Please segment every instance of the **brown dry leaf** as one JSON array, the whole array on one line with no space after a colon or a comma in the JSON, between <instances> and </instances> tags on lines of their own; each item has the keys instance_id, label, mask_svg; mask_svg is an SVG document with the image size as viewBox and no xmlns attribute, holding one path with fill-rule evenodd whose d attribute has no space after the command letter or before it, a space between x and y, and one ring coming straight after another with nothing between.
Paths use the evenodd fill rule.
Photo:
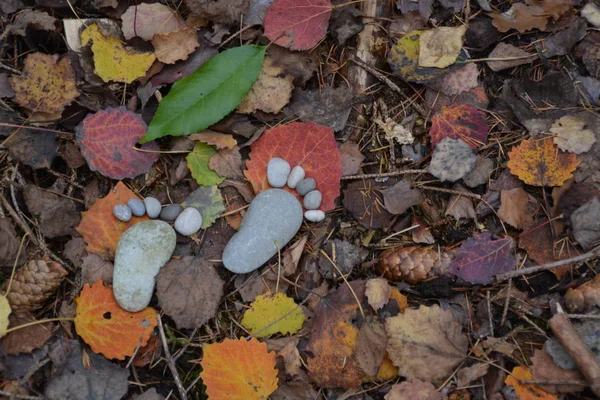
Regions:
<instances>
[{"instance_id":1,"label":"brown dry leaf","mask_svg":"<svg viewBox=\"0 0 600 400\"><path fill-rule=\"evenodd\" d=\"M14 101L31 112L54 114L61 114L65 107L80 95L76 86L75 75L70 60L66 57L58 61L59 56L39 53L28 54L25 60L22 75L9 77L10 82L15 93Z\"/></svg>"},{"instance_id":2,"label":"brown dry leaf","mask_svg":"<svg viewBox=\"0 0 600 400\"><path fill-rule=\"evenodd\" d=\"M498 217L504 222L518 229L522 230L531 228L534 224L534 220L533 217L537 203L534 198L529 195L523 188L516 188L514 189L501 191L501 206L497 213Z\"/></svg>"},{"instance_id":3,"label":"brown dry leaf","mask_svg":"<svg viewBox=\"0 0 600 400\"><path fill-rule=\"evenodd\" d=\"M457 375L458 381L457 385L460 387L464 387L468 385L472 382L486 375L490 366L489 364L477 363L469 367L463 368L458 371Z\"/></svg>"},{"instance_id":4,"label":"brown dry leaf","mask_svg":"<svg viewBox=\"0 0 600 400\"><path fill-rule=\"evenodd\" d=\"M46 190L43 190L32 184L25 185L24 192L23 192L27 206L30 212L36 216L41 231L45 237L52 238L69 235L73 233L73 229L80 223L81 215L77 210L74 202L68 198L56 195Z\"/></svg>"},{"instance_id":5,"label":"brown dry leaf","mask_svg":"<svg viewBox=\"0 0 600 400\"><path fill-rule=\"evenodd\" d=\"M81 264L82 272L82 280L83 284L89 284L91 285L98 280L102 280L107 285L111 285L112 283L114 267L112 263L96 254L88 254L83 259L83 263Z\"/></svg>"},{"instance_id":6,"label":"brown dry leaf","mask_svg":"<svg viewBox=\"0 0 600 400\"><path fill-rule=\"evenodd\" d=\"M344 176L357 174L360 170L360 167L364 159L364 157L361 152L358 144L350 142L347 142L342 144L339 148L341 158L342 168L342 175Z\"/></svg>"},{"instance_id":7,"label":"brown dry leaf","mask_svg":"<svg viewBox=\"0 0 600 400\"><path fill-rule=\"evenodd\" d=\"M302 363L300 354L297 348L299 341L299 337L283 337L285 338L271 339L267 339L266 342L269 351L276 351L277 355L283 359L286 374L293 376L299 375L303 372L301 371Z\"/></svg>"},{"instance_id":8,"label":"brown dry leaf","mask_svg":"<svg viewBox=\"0 0 600 400\"><path fill-rule=\"evenodd\" d=\"M251 90L242 101L236 110L240 113L247 114L260 110L269 113L278 114L290 100L294 86L293 83L293 76L286 74L283 68L275 65L272 57L266 56L259 76Z\"/></svg>"},{"instance_id":9,"label":"brown dry leaf","mask_svg":"<svg viewBox=\"0 0 600 400\"><path fill-rule=\"evenodd\" d=\"M159 3L147 4L149 3L143 3L136 6L131 6L121 15L123 36L128 40L136 36L141 38L146 41L150 41L157 34L166 33L186 27L185 21L173 10L167 6ZM117 4L117 0L113 1Z\"/></svg>"},{"instance_id":10,"label":"brown dry leaf","mask_svg":"<svg viewBox=\"0 0 600 400\"><path fill-rule=\"evenodd\" d=\"M242 158L238 147L237 146L231 149L222 149L216 152L209 160L209 168L216 172L220 176L231 179L243 179L242 166Z\"/></svg>"},{"instance_id":11,"label":"brown dry leaf","mask_svg":"<svg viewBox=\"0 0 600 400\"><path fill-rule=\"evenodd\" d=\"M437 392L435 386L428 382L424 382L417 379L411 379L411 380L402 382L402 383L393 385L391 391L383 398L386 400L443 400L447 399L447 396Z\"/></svg>"},{"instance_id":12,"label":"brown dry leaf","mask_svg":"<svg viewBox=\"0 0 600 400\"><path fill-rule=\"evenodd\" d=\"M57 20L46 12L30 9L25 9L18 14L14 22L6 27L6 31L16 35L25 36L27 35L27 28L31 28L36 30L51 31L57 30L55 24Z\"/></svg>"},{"instance_id":13,"label":"brown dry leaf","mask_svg":"<svg viewBox=\"0 0 600 400\"><path fill-rule=\"evenodd\" d=\"M440 383L449 376L466 355L469 344L468 338L462 333L462 326L454 320L452 312L448 310L442 310L439 306L435 305L431 307L422 306L417 310L407 310L402 314L386 319L386 329L389 338L388 351L391 360L399 369L399 374L409 379L420 379L436 383Z\"/></svg>"},{"instance_id":14,"label":"brown dry leaf","mask_svg":"<svg viewBox=\"0 0 600 400\"><path fill-rule=\"evenodd\" d=\"M420 47L418 52L419 58L419 66L424 67L444 68L454 64L461 50L464 36L467 30L466 26L462 25L458 27L440 27L423 32L420 37Z\"/></svg>"},{"instance_id":15,"label":"brown dry leaf","mask_svg":"<svg viewBox=\"0 0 600 400\"><path fill-rule=\"evenodd\" d=\"M408 210L412 206L417 205L424 201L425 197L419 189L412 188L412 184L409 180L403 179L390 188L381 191L384 201L384 205L387 211L394 215L402 214Z\"/></svg>"},{"instance_id":16,"label":"brown dry leaf","mask_svg":"<svg viewBox=\"0 0 600 400\"><path fill-rule=\"evenodd\" d=\"M533 29L546 30L548 19L552 17L556 21L561 15L570 10L573 6L570 1L556 0L542 0L540 1L528 0L524 3L514 3L509 10L502 14L496 13L491 13L492 23L500 32L506 32L511 29L515 29L522 33Z\"/></svg>"},{"instance_id":17,"label":"brown dry leaf","mask_svg":"<svg viewBox=\"0 0 600 400\"><path fill-rule=\"evenodd\" d=\"M565 296L566 305L570 312L577 313L583 313L595 306L600 306L600 275L597 275L595 278L576 288L569 288Z\"/></svg>"},{"instance_id":18,"label":"brown dry leaf","mask_svg":"<svg viewBox=\"0 0 600 400\"><path fill-rule=\"evenodd\" d=\"M319 395L313 387L307 374L303 371L299 376L295 376L293 379L282 382L280 380L280 385L276 391L269 397L272 400L314 400L319 398Z\"/></svg>"},{"instance_id":19,"label":"brown dry leaf","mask_svg":"<svg viewBox=\"0 0 600 400\"><path fill-rule=\"evenodd\" d=\"M531 358L531 370L534 379L544 381L580 381L585 383L585 379L577 369L569 370L561 368L555 363L550 355L543 350L537 348ZM585 389L585 385L542 385L538 385L544 390L551 393L563 393L561 394L580 392Z\"/></svg>"},{"instance_id":20,"label":"brown dry leaf","mask_svg":"<svg viewBox=\"0 0 600 400\"><path fill-rule=\"evenodd\" d=\"M498 71L522 65L531 63L537 58L537 54L531 54L512 45L502 42L496 45L496 46L488 56L488 58L497 59L493 61L488 61L487 64L492 71Z\"/></svg>"},{"instance_id":21,"label":"brown dry leaf","mask_svg":"<svg viewBox=\"0 0 600 400\"><path fill-rule=\"evenodd\" d=\"M388 338L383 324L375 319L368 318L366 322L362 326L359 331L356 346L355 357L358 361L359 367L367 376L374 377L378 374L386 353Z\"/></svg>"},{"instance_id":22,"label":"brown dry leaf","mask_svg":"<svg viewBox=\"0 0 600 400\"><path fill-rule=\"evenodd\" d=\"M367 281L365 294L368 300L369 305L376 311L383 307L388 303L391 293L392 287L388 285L388 281L383 278L375 278Z\"/></svg>"},{"instance_id":23,"label":"brown dry leaf","mask_svg":"<svg viewBox=\"0 0 600 400\"><path fill-rule=\"evenodd\" d=\"M37 324L26 327L10 333L3 337L0 342L5 352L10 355L15 355L21 353L28 353L35 349L40 348L45 344L52 335L53 324L49 323ZM12 313L9 317L10 324L9 328L17 327L35 321L35 317L25 310Z\"/></svg>"},{"instance_id":24,"label":"brown dry leaf","mask_svg":"<svg viewBox=\"0 0 600 400\"><path fill-rule=\"evenodd\" d=\"M201 258L188 256L178 260L171 260L160 270L156 282L156 292L161 309L174 320L179 329L195 329L200 327L216 315L223 293L224 282L211 264Z\"/></svg>"},{"instance_id":25,"label":"brown dry leaf","mask_svg":"<svg viewBox=\"0 0 600 400\"><path fill-rule=\"evenodd\" d=\"M281 270L281 274L286 277L293 275L296 271L301 257L308 239L308 235L303 235L294 243L287 247L282 255Z\"/></svg>"},{"instance_id":26,"label":"brown dry leaf","mask_svg":"<svg viewBox=\"0 0 600 400\"><path fill-rule=\"evenodd\" d=\"M185 27L183 28L169 32L155 34L152 39L152 43L156 57L161 62L167 64L175 64L177 61L186 60L200 45L196 29L192 27Z\"/></svg>"},{"instance_id":27,"label":"brown dry leaf","mask_svg":"<svg viewBox=\"0 0 600 400\"><path fill-rule=\"evenodd\" d=\"M204 131L190 135L188 139L199 141L216 147L217 150L222 149L231 149L237 146L237 142L232 135L213 131L209 130L204 130Z\"/></svg>"},{"instance_id":28,"label":"brown dry leaf","mask_svg":"<svg viewBox=\"0 0 600 400\"><path fill-rule=\"evenodd\" d=\"M343 204L348 211L365 227L371 229L379 229L386 228L395 217L387 211L384 206L382 196L377 189L383 189L390 186L389 182L383 183L376 182L373 180L357 180L348 185L343 192Z\"/></svg>"},{"instance_id":29,"label":"brown dry leaf","mask_svg":"<svg viewBox=\"0 0 600 400\"><path fill-rule=\"evenodd\" d=\"M476 213L471 198L454 194L450 198L444 215L449 215L455 218L457 221L461 219L471 219L476 220ZM467 189L456 183L451 189L460 192L470 193Z\"/></svg>"},{"instance_id":30,"label":"brown dry leaf","mask_svg":"<svg viewBox=\"0 0 600 400\"><path fill-rule=\"evenodd\" d=\"M12 266L14 263L19 249L20 243L16 236L16 232L9 218L0 218L0 266ZM25 252L22 250L19 260L18 265L25 261Z\"/></svg>"},{"instance_id":31,"label":"brown dry leaf","mask_svg":"<svg viewBox=\"0 0 600 400\"><path fill-rule=\"evenodd\" d=\"M416 243L431 244L435 243L435 239L431 233L429 228L422 219L416 216L413 216L411 226L417 226L417 228L411 230L412 240Z\"/></svg>"},{"instance_id":32,"label":"brown dry leaf","mask_svg":"<svg viewBox=\"0 0 600 400\"><path fill-rule=\"evenodd\" d=\"M238 230L241 224L245 212L242 208L246 206L247 204L243 197L239 193L235 187L231 186L225 186L221 188L222 196L224 200L225 204L225 219L228 225L233 229Z\"/></svg>"}]
</instances>

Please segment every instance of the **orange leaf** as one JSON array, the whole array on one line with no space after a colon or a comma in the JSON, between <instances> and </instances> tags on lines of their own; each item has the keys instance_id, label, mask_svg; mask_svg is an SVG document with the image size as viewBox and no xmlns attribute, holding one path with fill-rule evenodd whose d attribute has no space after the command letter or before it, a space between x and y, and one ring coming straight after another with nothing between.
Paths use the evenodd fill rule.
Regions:
<instances>
[{"instance_id":1,"label":"orange leaf","mask_svg":"<svg viewBox=\"0 0 600 400\"><path fill-rule=\"evenodd\" d=\"M447 137L455 139L461 139L472 148L477 148L488 143L488 128L485 113L470 105L466 104L462 104L444 107L442 107L441 112L432 117L432 126L429 132L431 139L432 148L435 149L436 145L443 139Z\"/></svg>"},{"instance_id":2,"label":"orange leaf","mask_svg":"<svg viewBox=\"0 0 600 400\"><path fill-rule=\"evenodd\" d=\"M95 353L103 354L106 358L123 360L127 356L132 356L138 345L142 347L146 345L148 340L157 324L157 311L150 307L136 313L132 313L122 309L116 301L111 287L105 287L102 281L98 280L91 287L85 284L79 297L75 298L76 306L76 315L74 321L77 332Z\"/></svg>"},{"instance_id":3,"label":"orange leaf","mask_svg":"<svg viewBox=\"0 0 600 400\"><path fill-rule=\"evenodd\" d=\"M506 384L513 387L519 400L556 400L557 397L543 390L537 386L532 384L521 384L519 380L532 380L533 376L531 372L528 368L518 366L513 369L512 374L505 379Z\"/></svg>"},{"instance_id":4,"label":"orange leaf","mask_svg":"<svg viewBox=\"0 0 600 400\"><path fill-rule=\"evenodd\" d=\"M260 138L251 147L250 160L246 162L247 169L244 174L252 184L256 193L269 189L266 174L266 166L271 158L278 157L285 159L293 169L298 164L305 170L307 178L314 178L318 189L323 195L321 210L326 212L335 208L334 200L340 195L341 159L333 132L330 128L310 122L295 122L265 131ZM284 187L289 191L302 200L295 190Z\"/></svg>"},{"instance_id":5,"label":"orange leaf","mask_svg":"<svg viewBox=\"0 0 600 400\"><path fill-rule=\"evenodd\" d=\"M572 177L574 172L580 163L575 154L565 153L559 150L553 142L552 136L537 140L533 139L523 140L519 146L512 149L509 153L509 161L507 165L511 173L527 184L538 186L560 186L568 179Z\"/></svg>"},{"instance_id":6,"label":"orange leaf","mask_svg":"<svg viewBox=\"0 0 600 400\"><path fill-rule=\"evenodd\" d=\"M137 198L138 197L121 182L116 185L105 198L97 200L91 208L87 211L82 213L82 218L80 223L76 229L87 243L87 251L113 260L118 242L122 234L130 227L144 220L150 219L146 215L139 217L133 216L129 222L123 222L118 220L113 214L113 207L118 204L126 204L129 199Z\"/></svg>"},{"instance_id":7,"label":"orange leaf","mask_svg":"<svg viewBox=\"0 0 600 400\"><path fill-rule=\"evenodd\" d=\"M275 367L276 363L276 356L274 352L268 352L266 345L253 338L248 341L244 339L226 339L221 343L216 343L205 345L203 359L201 365L203 370L200 374L207 388L206 392L211 400L254 400L265 399L277 389L278 385L277 371Z\"/></svg>"}]
</instances>

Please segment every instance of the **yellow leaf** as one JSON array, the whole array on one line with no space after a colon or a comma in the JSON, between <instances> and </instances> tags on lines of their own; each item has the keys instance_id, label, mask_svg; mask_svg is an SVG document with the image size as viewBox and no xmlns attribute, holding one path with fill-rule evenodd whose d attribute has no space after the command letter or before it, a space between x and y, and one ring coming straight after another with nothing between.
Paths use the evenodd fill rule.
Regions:
<instances>
[{"instance_id":1,"label":"yellow leaf","mask_svg":"<svg viewBox=\"0 0 600 400\"><path fill-rule=\"evenodd\" d=\"M156 57L153 53L137 53L135 50L125 47L118 38L111 36L107 37L102 33L97 25L94 23L81 32L81 37L82 45L87 45L91 40L96 74L106 82L112 81L130 83L136 79L142 77L154 62Z\"/></svg>"},{"instance_id":2,"label":"yellow leaf","mask_svg":"<svg viewBox=\"0 0 600 400\"><path fill-rule=\"evenodd\" d=\"M543 390L537 386L532 384L522 384L520 380L532 380L533 376L530 370L525 367L518 366L513 369L512 374L505 379L506 384L513 387L519 400L556 400L557 397Z\"/></svg>"},{"instance_id":3,"label":"yellow leaf","mask_svg":"<svg viewBox=\"0 0 600 400\"><path fill-rule=\"evenodd\" d=\"M4 296L0 296L0 337L5 335L8 328L9 322L9 316L12 310L6 297Z\"/></svg>"},{"instance_id":4,"label":"yellow leaf","mask_svg":"<svg viewBox=\"0 0 600 400\"><path fill-rule=\"evenodd\" d=\"M278 293L274 295L268 294L257 296L255 301L251 305L251 309L246 312L242 320L242 325L248 329L252 333L256 333L255 336L261 338L277 333L287 334L289 333L293 334L302 328L305 318L304 312L293 300L282 293Z\"/></svg>"}]
</instances>

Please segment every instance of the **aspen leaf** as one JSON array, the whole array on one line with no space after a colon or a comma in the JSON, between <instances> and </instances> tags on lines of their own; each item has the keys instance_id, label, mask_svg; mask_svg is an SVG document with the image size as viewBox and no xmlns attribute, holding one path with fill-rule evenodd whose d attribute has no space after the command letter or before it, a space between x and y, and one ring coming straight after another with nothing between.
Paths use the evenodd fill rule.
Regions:
<instances>
[{"instance_id":1,"label":"aspen leaf","mask_svg":"<svg viewBox=\"0 0 600 400\"><path fill-rule=\"evenodd\" d=\"M588 129L584 129L585 125L585 122L573 116L565 116L555 121L555 122L550 129L550 132L556 135L553 140L556 145L562 150L577 154L585 153L591 149L596 140L594 132Z\"/></svg>"},{"instance_id":2,"label":"aspen leaf","mask_svg":"<svg viewBox=\"0 0 600 400\"><path fill-rule=\"evenodd\" d=\"M278 381L276 367L276 356L274 352L268 352L266 344L253 338L248 341L244 339L226 339L220 343L206 344L203 349L202 370L200 375L206 388L206 392L211 400L266 400L277 388Z\"/></svg>"},{"instance_id":3,"label":"aspen leaf","mask_svg":"<svg viewBox=\"0 0 600 400\"><path fill-rule=\"evenodd\" d=\"M462 25L458 27L440 27L430 30L424 31L421 35L420 39L419 62L419 66L426 67L445 68L455 63L460 53L462 46L464 36L467 30L466 26Z\"/></svg>"},{"instance_id":4,"label":"aspen leaf","mask_svg":"<svg viewBox=\"0 0 600 400\"><path fill-rule=\"evenodd\" d=\"M92 24L82 31L80 37L84 46L92 42L91 48L94 55L94 66L96 74L105 82L113 81L118 82L130 83L139 78L144 76L146 72L154 62L156 58L153 53L137 53L135 50L125 47L117 37L110 36L106 36L101 31L97 24Z\"/></svg>"},{"instance_id":5,"label":"aspen leaf","mask_svg":"<svg viewBox=\"0 0 600 400\"><path fill-rule=\"evenodd\" d=\"M303 310L290 298L280 292L273 295L269 294L261 295L257 296L254 302L250 305L250 309L246 311L242 320L242 325L248 329L250 333L259 338L266 337L276 333L287 334L291 334L295 333L302 328L305 318Z\"/></svg>"},{"instance_id":6,"label":"aspen leaf","mask_svg":"<svg viewBox=\"0 0 600 400\"><path fill-rule=\"evenodd\" d=\"M119 306L110 287L105 287L100 279L91 286L85 284L80 295L75 299L76 305L76 315L74 322L77 332L95 353L103 354L106 358L123 360L127 356L132 356L138 345L145 346L157 324L157 311L149 307L139 312L133 313L126 311Z\"/></svg>"},{"instance_id":7,"label":"aspen leaf","mask_svg":"<svg viewBox=\"0 0 600 400\"><path fill-rule=\"evenodd\" d=\"M138 197L121 182L118 182L116 186L112 189L106 197L97 200L87 211L83 212L80 224L75 229L80 233L87 244L87 251L110 259L114 258L116 248L121 235L130 227L141 221L150 219L146 216L139 217L133 216L129 222L123 222L115 218L113 214L113 207L118 204L127 204L128 200L137 198Z\"/></svg>"},{"instance_id":8,"label":"aspen leaf","mask_svg":"<svg viewBox=\"0 0 600 400\"><path fill-rule=\"evenodd\" d=\"M447 137L454 139L460 139L471 147L475 149L488 143L488 127L486 123L486 117L485 113L470 105L466 104L461 104L444 107L442 107L441 112L432 116L432 125L429 134L431 138L431 143L434 150L439 142L443 139Z\"/></svg>"},{"instance_id":9,"label":"aspen leaf","mask_svg":"<svg viewBox=\"0 0 600 400\"><path fill-rule=\"evenodd\" d=\"M166 33L186 27L185 21L173 10L167 6L159 3L147 4L149 3L143 3L136 6L130 6L121 17L122 23L122 29L125 39L130 39L137 36L146 41L150 41L157 34Z\"/></svg>"},{"instance_id":10,"label":"aspen leaf","mask_svg":"<svg viewBox=\"0 0 600 400\"><path fill-rule=\"evenodd\" d=\"M529 369L525 367L518 366L512 369L512 375L507 376L504 382L508 385L513 387L519 400L557 400L557 397L545 391L533 384L524 384L520 383L520 380L533 380L533 375Z\"/></svg>"},{"instance_id":11,"label":"aspen leaf","mask_svg":"<svg viewBox=\"0 0 600 400\"><path fill-rule=\"evenodd\" d=\"M195 145L193 150L186 157L188 168L190 169L192 176L200 186L212 186L221 183L224 179L214 171L210 169L209 164L211 157L217 152L214 148L204 143L198 142Z\"/></svg>"},{"instance_id":12,"label":"aspen leaf","mask_svg":"<svg viewBox=\"0 0 600 400\"><path fill-rule=\"evenodd\" d=\"M574 172L579 164L579 162L575 154L562 153L554 144L551 137L539 139L540 140L532 139L523 140L520 145L513 148L509 153L509 160L507 165L511 173L527 184L537 186L560 186L567 180L572 177Z\"/></svg>"},{"instance_id":13,"label":"aspen leaf","mask_svg":"<svg viewBox=\"0 0 600 400\"><path fill-rule=\"evenodd\" d=\"M439 142L433 154L429 169L429 173L443 181L449 181L453 182L466 176L474 167L477 161L477 157L469 145L462 140L446 137Z\"/></svg>"},{"instance_id":14,"label":"aspen leaf","mask_svg":"<svg viewBox=\"0 0 600 400\"><path fill-rule=\"evenodd\" d=\"M388 55L388 62L393 70L394 74L409 82L420 83L426 83L444 75L446 70L438 68L424 67L419 64L420 50L420 42L423 31L417 30L408 33L401 38L391 49Z\"/></svg>"}]
</instances>

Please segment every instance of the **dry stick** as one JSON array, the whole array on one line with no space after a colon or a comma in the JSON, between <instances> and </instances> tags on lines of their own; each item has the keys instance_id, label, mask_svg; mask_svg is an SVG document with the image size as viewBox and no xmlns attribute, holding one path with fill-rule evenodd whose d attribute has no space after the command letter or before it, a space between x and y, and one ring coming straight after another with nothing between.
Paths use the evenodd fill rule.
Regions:
<instances>
[{"instance_id":1,"label":"dry stick","mask_svg":"<svg viewBox=\"0 0 600 400\"><path fill-rule=\"evenodd\" d=\"M557 312L549 322L549 324L554 334L574 361L580 371L590 385L591 390L600 397L600 364L594 355L585 344L569 320L568 316L564 312L558 301L556 304Z\"/></svg>"},{"instance_id":2,"label":"dry stick","mask_svg":"<svg viewBox=\"0 0 600 400\"><path fill-rule=\"evenodd\" d=\"M182 400L187 400L187 393L182 383L177 370L169 349L164 330L162 322L160 315L157 315L158 326L161 337L161 339L165 353L168 366L175 380L176 385L181 396Z\"/></svg>"},{"instance_id":3,"label":"dry stick","mask_svg":"<svg viewBox=\"0 0 600 400\"><path fill-rule=\"evenodd\" d=\"M451 194L459 196L463 196L473 198L478 200L482 200L480 195L469 192L464 192L456 190L441 188L425 186L417 186L419 189L432 191L436 191L438 192Z\"/></svg>"},{"instance_id":4,"label":"dry stick","mask_svg":"<svg viewBox=\"0 0 600 400\"><path fill-rule=\"evenodd\" d=\"M385 173L381 173L365 174L355 175L343 176L340 180L350 180L365 179L376 178L391 177L408 174L418 174L427 173L429 170L419 169L413 170L404 170L392 172Z\"/></svg>"},{"instance_id":5,"label":"dry stick","mask_svg":"<svg viewBox=\"0 0 600 400\"><path fill-rule=\"evenodd\" d=\"M512 271L506 273L500 274L495 275L496 282L502 282L508 279L552 269L565 265L578 262L585 261L592 259L596 257L600 256L600 246L588 252L571 258L570 258L540 265L521 269Z\"/></svg>"}]
</instances>

